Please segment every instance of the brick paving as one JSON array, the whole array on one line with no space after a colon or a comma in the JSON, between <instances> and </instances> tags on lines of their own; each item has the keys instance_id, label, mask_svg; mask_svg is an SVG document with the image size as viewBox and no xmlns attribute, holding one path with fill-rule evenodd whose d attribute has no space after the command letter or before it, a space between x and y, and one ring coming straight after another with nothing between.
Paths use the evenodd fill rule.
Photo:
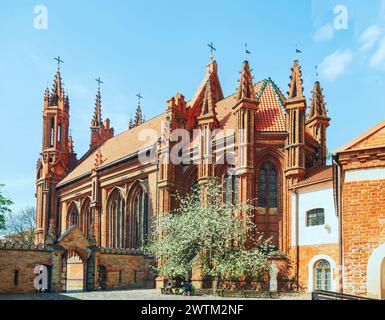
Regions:
<instances>
[{"instance_id":1,"label":"brick paving","mask_svg":"<svg viewBox=\"0 0 385 320\"><path fill-rule=\"evenodd\" d=\"M159 300L226 300L237 299L235 298L225 298L207 295L201 296L192 296L188 297L171 295L164 295L160 294L159 290L153 289L134 289L136 290L114 291L77 292L59 293L22 294L0 294L0 300ZM284 294L273 299L288 300L310 300L310 294L302 293L297 293L295 294ZM253 298L253 300L264 300L261 298Z\"/></svg>"}]
</instances>

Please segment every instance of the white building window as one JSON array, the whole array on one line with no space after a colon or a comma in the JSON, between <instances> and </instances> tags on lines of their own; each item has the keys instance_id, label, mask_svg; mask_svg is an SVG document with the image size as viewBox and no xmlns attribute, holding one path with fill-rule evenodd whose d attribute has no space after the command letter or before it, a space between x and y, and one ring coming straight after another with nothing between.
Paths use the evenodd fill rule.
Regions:
<instances>
[{"instance_id":1,"label":"white building window","mask_svg":"<svg viewBox=\"0 0 385 320\"><path fill-rule=\"evenodd\" d=\"M313 209L306 212L306 225L307 227L324 225L325 223L325 210L322 208L316 208L318 209Z\"/></svg>"}]
</instances>

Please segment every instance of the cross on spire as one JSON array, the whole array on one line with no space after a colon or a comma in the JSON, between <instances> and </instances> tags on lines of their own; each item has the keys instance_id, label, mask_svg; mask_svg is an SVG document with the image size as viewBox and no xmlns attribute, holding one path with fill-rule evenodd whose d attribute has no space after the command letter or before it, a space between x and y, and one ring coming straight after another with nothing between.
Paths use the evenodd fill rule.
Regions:
<instances>
[{"instance_id":1,"label":"cross on spire","mask_svg":"<svg viewBox=\"0 0 385 320\"><path fill-rule=\"evenodd\" d=\"M64 63L63 59L62 61L59 55L56 59L55 57L54 60L56 60L58 65L57 69L58 68L59 71L60 69L60 63Z\"/></svg>"},{"instance_id":2,"label":"cross on spire","mask_svg":"<svg viewBox=\"0 0 385 320\"><path fill-rule=\"evenodd\" d=\"M98 78L94 80L97 82L98 82L98 89L100 92L100 84L103 84L103 80L102 82L99 76Z\"/></svg>"},{"instance_id":3,"label":"cross on spire","mask_svg":"<svg viewBox=\"0 0 385 320\"><path fill-rule=\"evenodd\" d=\"M245 55L245 60L247 60L247 55L251 55L251 53L248 49L248 46L246 42L245 44L245 53L244 51Z\"/></svg>"},{"instance_id":4,"label":"cross on spire","mask_svg":"<svg viewBox=\"0 0 385 320\"><path fill-rule=\"evenodd\" d=\"M209 44L206 45L210 48L211 53L210 56L211 61L215 60L214 59L214 51L216 51L216 47L215 49L213 42L212 42Z\"/></svg>"},{"instance_id":5,"label":"cross on spire","mask_svg":"<svg viewBox=\"0 0 385 320\"><path fill-rule=\"evenodd\" d=\"M317 81L319 76L318 70L318 66L316 64L315 69L315 70Z\"/></svg>"},{"instance_id":6,"label":"cross on spire","mask_svg":"<svg viewBox=\"0 0 385 320\"><path fill-rule=\"evenodd\" d=\"M136 95L138 98L138 105L142 104L141 103L141 99L143 99L143 96L141 96L141 93L139 93Z\"/></svg>"}]
</instances>

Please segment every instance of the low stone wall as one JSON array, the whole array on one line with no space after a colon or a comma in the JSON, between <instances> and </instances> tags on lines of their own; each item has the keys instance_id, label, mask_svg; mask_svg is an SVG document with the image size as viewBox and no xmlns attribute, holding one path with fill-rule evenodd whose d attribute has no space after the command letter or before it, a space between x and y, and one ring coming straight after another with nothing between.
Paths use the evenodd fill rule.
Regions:
<instances>
[{"instance_id":1,"label":"low stone wall","mask_svg":"<svg viewBox=\"0 0 385 320\"><path fill-rule=\"evenodd\" d=\"M154 278L152 274L150 266L153 262L153 259L147 258L139 250L121 249L115 249L101 248L97 256L98 274L101 266L105 267L106 273L106 290L136 288L154 288ZM99 278L96 286L100 287Z\"/></svg>"},{"instance_id":2,"label":"low stone wall","mask_svg":"<svg viewBox=\"0 0 385 320\"><path fill-rule=\"evenodd\" d=\"M67 249L63 247L55 245L45 246L41 245L37 246L22 246L13 242L0 242L0 293L33 293L37 291L34 285L34 280L38 274L34 274L34 268L39 265L43 265L47 267L49 271L49 289L53 292L62 292L65 288L63 260L63 255ZM105 272L105 285L103 289L110 290L115 290L133 288L154 288L154 278L152 274L150 266L153 262L153 260L144 256L142 252L135 250L118 249L100 248L94 247L95 268L93 288L96 290L101 290L100 279L100 268L104 266ZM89 265L87 261L83 261L84 265L84 269L83 280L88 276L87 269ZM88 248L78 248L87 253ZM79 275L75 274L76 279L82 277ZM76 251L76 247L71 247Z\"/></svg>"},{"instance_id":3,"label":"low stone wall","mask_svg":"<svg viewBox=\"0 0 385 320\"><path fill-rule=\"evenodd\" d=\"M0 242L0 293L29 293L37 291L34 286L34 280L37 275L33 273L36 265L44 265L48 267L52 267L52 251L44 246L22 246L16 243L8 242Z\"/></svg>"}]
</instances>

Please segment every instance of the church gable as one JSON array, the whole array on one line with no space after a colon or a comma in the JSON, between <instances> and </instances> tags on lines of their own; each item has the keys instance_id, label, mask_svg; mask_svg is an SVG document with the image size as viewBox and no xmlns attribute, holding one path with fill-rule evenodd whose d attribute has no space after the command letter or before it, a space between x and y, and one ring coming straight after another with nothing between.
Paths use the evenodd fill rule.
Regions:
<instances>
[{"instance_id":1,"label":"church gable","mask_svg":"<svg viewBox=\"0 0 385 320\"><path fill-rule=\"evenodd\" d=\"M257 95L257 99L260 103L258 109L256 113L256 132L285 132L286 130L284 109L285 99L283 95L273 81L269 77L269 79L259 82L256 86L258 94Z\"/></svg>"},{"instance_id":2,"label":"church gable","mask_svg":"<svg viewBox=\"0 0 385 320\"><path fill-rule=\"evenodd\" d=\"M189 115L189 128L195 127L197 117L198 117L202 114L202 110L204 106L204 101L207 96L207 91L210 87L210 97L211 103L215 106L216 102L224 99L224 97L217 71L218 66L215 60L206 66L206 71L205 76L195 93L193 97L187 104L188 111Z\"/></svg>"},{"instance_id":3,"label":"church gable","mask_svg":"<svg viewBox=\"0 0 385 320\"><path fill-rule=\"evenodd\" d=\"M254 89L256 97L259 102L258 110L256 112L256 132L286 132L285 117L284 105L286 101L284 96L274 82L270 79L263 80L254 85ZM236 118L232 113L232 108L237 102L237 94L234 94L216 103L218 104L216 109L220 127L224 129L235 129L237 124Z\"/></svg>"},{"instance_id":4,"label":"church gable","mask_svg":"<svg viewBox=\"0 0 385 320\"><path fill-rule=\"evenodd\" d=\"M90 246L90 242L86 239L84 235L78 227L74 225L68 228L57 241L55 244L63 247L67 249L68 248L86 248Z\"/></svg>"},{"instance_id":5,"label":"church gable","mask_svg":"<svg viewBox=\"0 0 385 320\"><path fill-rule=\"evenodd\" d=\"M374 147L385 146L385 127L380 130L364 139L360 142L353 146L351 149L358 148L369 148Z\"/></svg>"}]
</instances>

